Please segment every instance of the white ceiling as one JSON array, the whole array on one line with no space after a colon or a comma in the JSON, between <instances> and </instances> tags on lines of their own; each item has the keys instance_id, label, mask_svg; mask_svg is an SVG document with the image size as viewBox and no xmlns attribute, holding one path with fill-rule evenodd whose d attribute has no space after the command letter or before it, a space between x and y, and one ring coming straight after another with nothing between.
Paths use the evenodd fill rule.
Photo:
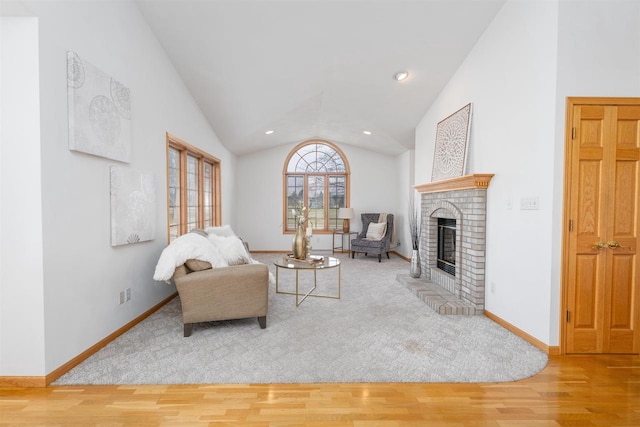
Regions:
<instances>
[{"instance_id":1,"label":"white ceiling","mask_svg":"<svg viewBox=\"0 0 640 427\"><path fill-rule=\"evenodd\" d=\"M241 154L316 137L324 138L337 143L350 144L393 155L414 147L414 128L506 0L342 0L292 0L284 1L262 0L137 0L138 6L221 141L232 153ZM406 81L396 82L392 76L402 69L411 73ZM275 131L271 136L264 133L269 129ZM372 131L371 135L363 135L363 130Z\"/></svg>"}]
</instances>

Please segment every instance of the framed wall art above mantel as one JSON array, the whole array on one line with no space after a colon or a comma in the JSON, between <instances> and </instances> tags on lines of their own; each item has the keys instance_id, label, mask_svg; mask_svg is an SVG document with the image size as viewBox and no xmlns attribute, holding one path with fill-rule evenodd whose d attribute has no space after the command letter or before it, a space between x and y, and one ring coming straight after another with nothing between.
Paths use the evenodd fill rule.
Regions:
<instances>
[{"instance_id":1,"label":"framed wall art above mantel","mask_svg":"<svg viewBox=\"0 0 640 427\"><path fill-rule=\"evenodd\" d=\"M463 176L465 170L466 164L471 122L472 104L470 103L460 109L438 123L437 127L434 160L432 172L432 182Z\"/></svg>"}]
</instances>

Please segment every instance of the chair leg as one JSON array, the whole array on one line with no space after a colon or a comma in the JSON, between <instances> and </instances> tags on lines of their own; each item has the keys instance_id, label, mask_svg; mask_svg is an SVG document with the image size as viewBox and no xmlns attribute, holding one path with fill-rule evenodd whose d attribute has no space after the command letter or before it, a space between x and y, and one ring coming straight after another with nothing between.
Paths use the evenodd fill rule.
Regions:
<instances>
[{"instance_id":1,"label":"chair leg","mask_svg":"<svg viewBox=\"0 0 640 427\"><path fill-rule=\"evenodd\" d=\"M389 252L386 252L388 260L389 258L390 260Z\"/></svg>"},{"instance_id":2,"label":"chair leg","mask_svg":"<svg viewBox=\"0 0 640 427\"><path fill-rule=\"evenodd\" d=\"M259 316L261 317L257 317L257 319L259 323L261 329L265 329L266 327L266 316Z\"/></svg>"},{"instance_id":3,"label":"chair leg","mask_svg":"<svg viewBox=\"0 0 640 427\"><path fill-rule=\"evenodd\" d=\"M378 260L380 264L381 261L381 254L378 254Z\"/></svg>"},{"instance_id":4,"label":"chair leg","mask_svg":"<svg viewBox=\"0 0 640 427\"><path fill-rule=\"evenodd\" d=\"M351 258L354 259L355 251L351 251Z\"/></svg>"},{"instance_id":5,"label":"chair leg","mask_svg":"<svg viewBox=\"0 0 640 427\"><path fill-rule=\"evenodd\" d=\"M185 323L184 326L184 337L188 337L191 336L193 327L193 323Z\"/></svg>"}]
</instances>

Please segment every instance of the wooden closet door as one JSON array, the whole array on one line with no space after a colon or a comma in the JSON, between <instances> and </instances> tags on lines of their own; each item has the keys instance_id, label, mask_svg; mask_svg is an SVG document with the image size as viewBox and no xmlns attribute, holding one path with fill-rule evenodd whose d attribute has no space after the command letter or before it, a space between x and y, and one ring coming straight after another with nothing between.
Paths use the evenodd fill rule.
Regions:
<instances>
[{"instance_id":1,"label":"wooden closet door","mask_svg":"<svg viewBox=\"0 0 640 427\"><path fill-rule=\"evenodd\" d=\"M610 110L612 148L611 146L611 166L607 199L610 220L607 225L607 277L605 281L603 352L608 353L636 353L640 351L638 328L640 317L638 307L638 277L639 266L637 253L638 241L638 227L640 218L639 199L638 195L640 147L640 106L606 107Z\"/></svg>"},{"instance_id":2,"label":"wooden closet door","mask_svg":"<svg viewBox=\"0 0 640 427\"><path fill-rule=\"evenodd\" d=\"M572 137L568 153L570 157L568 195L569 224L566 287L566 309L565 348L567 353L638 353L640 346L638 324L640 320L638 306L638 258L636 254L639 219L638 199L640 131L640 105L572 105L571 117Z\"/></svg>"}]
</instances>

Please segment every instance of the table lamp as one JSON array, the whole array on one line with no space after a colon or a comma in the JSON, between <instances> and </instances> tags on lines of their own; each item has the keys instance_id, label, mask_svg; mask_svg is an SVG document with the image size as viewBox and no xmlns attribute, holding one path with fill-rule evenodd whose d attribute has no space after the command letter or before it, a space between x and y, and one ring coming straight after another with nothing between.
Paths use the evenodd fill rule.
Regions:
<instances>
[{"instance_id":1,"label":"table lamp","mask_svg":"<svg viewBox=\"0 0 640 427\"><path fill-rule=\"evenodd\" d=\"M338 211L338 217L339 219L343 219L343 231L344 233L348 233L350 231L350 227L349 220L353 218L354 216L354 212L353 208L339 208Z\"/></svg>"}]
</instances>

